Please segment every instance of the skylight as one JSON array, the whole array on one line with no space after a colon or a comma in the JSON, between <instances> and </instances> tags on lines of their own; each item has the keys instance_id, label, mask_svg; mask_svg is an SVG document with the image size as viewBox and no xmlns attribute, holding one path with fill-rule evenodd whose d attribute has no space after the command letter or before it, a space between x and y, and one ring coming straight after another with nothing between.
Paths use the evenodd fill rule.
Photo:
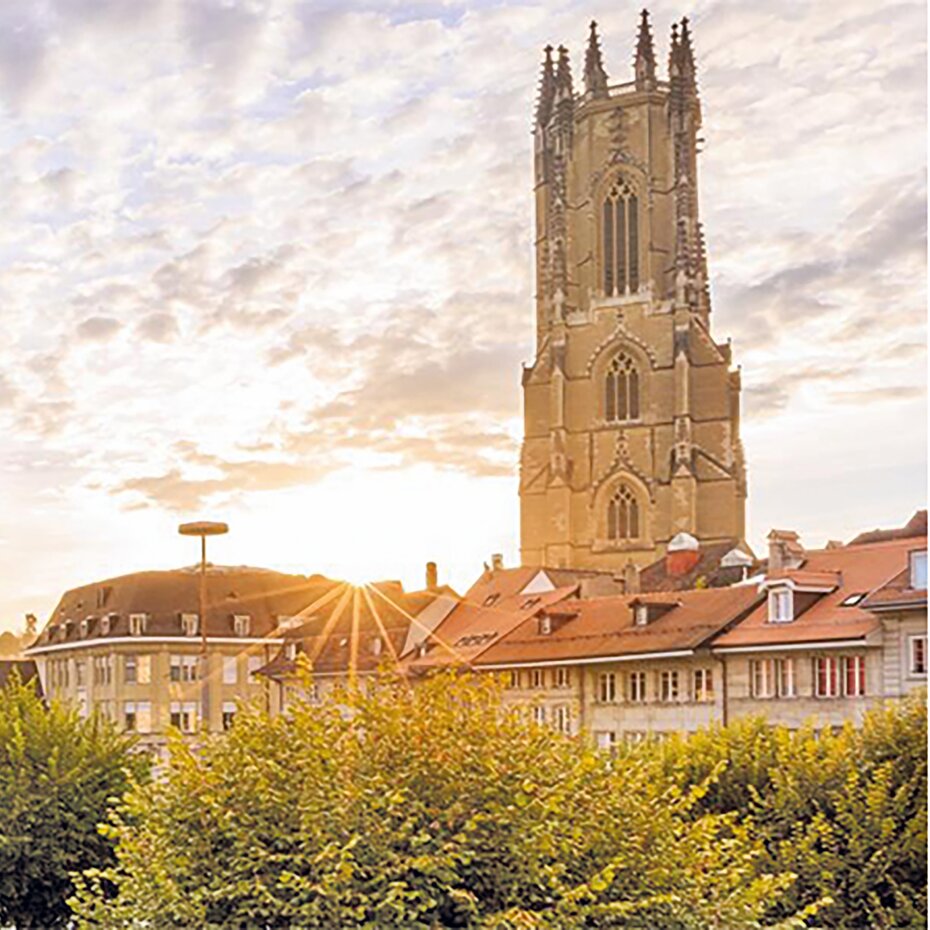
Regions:
<instances>
[{"instance_id":1,"label":"skylight","mask_svg":"<svg viewBox=\"0 0 930 930\"><path fill-rule=\"evenodd\" d=\"M865 598L865 593L856 593L848 596L841 602L841 606L847 607L856 605Z\"/></svg>"}]
</instances>

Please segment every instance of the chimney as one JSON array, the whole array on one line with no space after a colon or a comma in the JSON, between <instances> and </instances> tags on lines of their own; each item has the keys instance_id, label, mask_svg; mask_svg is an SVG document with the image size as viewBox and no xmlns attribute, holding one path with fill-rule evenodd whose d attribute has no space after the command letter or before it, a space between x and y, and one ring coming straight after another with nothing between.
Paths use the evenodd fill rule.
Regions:
<instances>
[{"instance_id":1,"label":"chimney","mask_svg":"<svg viewBox=\"0 0 930 930\"><path fill-rule=\"evenodd\" d=\"M700 549L698 540L689 534L681 532L671 539L666 549L665 564L666 573L670 576L682 576L688 574L697 564L700 558Z\"/></svg>"},{"instance_id":2,"label":"chimney","mask_svg":"<svg viewBox=\"0 0 930 930\"><path fill-rule=\"evenodd\" d=\"M503 558L503 554L499 553L494 553L491 557L491 565L492 571L498 571L503 570L504 566Z\"/></svg>"},{"instance_id":3,"label":"chimney","mask_svg":"<svg viewBox=\"0 0 930 930\"><path fill-rule=\"evenodd\" d=\"M438 572L437 563L432 561L426 562L426 589L430 591L435 591L438 587Z\"/></svg>"},{"instance_id":4,"label":"chimney","mask_svg":"<svg viewBox=\"0 0 930 930\"><path fill-rule=\"evenodd\" d=\"M639 569L630 559L624 567L623 574L624 592L628 594L637 593L640 591L640 586Z\"/></svg>"},{"instance_id":5,"label":"chimney","mask_svg":"<svg viewBox=\"0 0 930 930\"><path fill-rule=\"evenodd\" d=\"M799 567L804 562L804 550L799 541L799 536L795 531L773 530L768 534L769 551L768 562L768 575L777 574L793 568Z\"/></svg>"}]
</instances>

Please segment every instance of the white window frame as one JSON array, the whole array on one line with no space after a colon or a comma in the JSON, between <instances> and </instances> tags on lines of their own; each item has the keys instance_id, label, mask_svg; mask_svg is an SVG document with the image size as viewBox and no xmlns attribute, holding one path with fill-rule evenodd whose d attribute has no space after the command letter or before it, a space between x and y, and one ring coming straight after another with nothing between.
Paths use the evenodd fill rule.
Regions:
<instances>
[{"instance_id":1,"label":"white window frame","mask_svg":"<svg viewBox=\"0 0 930 930\"><path fill-rule=\"evenodd\" d=\"M253 680L253 676L256 671L266 664L263 656L253 654L248 656L247 665L248 667L247 682L251 684L261 684L257 680Z\"/></svg>"},{"instance_id":2,"label":"white window frame","mask_svg":"<svg viewBox=\"0 0 930 930\"><path fill-rule=\"evenodd\" d=\"M546 707L542 704L535 704L532 709L532 717L534 722L539 725L545 725L546 721Z\"/></svg>"},{"instance_id":3,"label":"white window frame","mask_svg":"<svg viewBox=\"0 0 930 930\"><path fill-rule=\"evenodd\" d=\"M927 659L927 634L924 633L908 635L908 675L911 677L926 677L928 664ZM916 647L917 642L921 642L922 660L922 668L918 667L917 662Z\"/></svg>"},{"instance_id":4,"label":"white window frame","mask_svg":"<svg viewBox=\"0 0 930 930\"><path fill-rule=\"evenodd\" d=\"M713 667L701 667L693 669L692 681L693 685L693 700L698 703L711 703L715 700Z\"/></svg>"},{"instance_id":5,"label":"white window frame","mask_svg":"<svg viewBox=\"0 0 930 930\"><path fill-rule=\"evenodd\" d=\"M842 683L844 695L848 697L864 697L867 692L867 670L865 656L861 654L842 657L842 673L843 679ZM849 686L850 680L849 675L851 667L854 671L854 686L851 690Z\"/></svg>"},{"instance_id":6,"label":"white window frame","mask_svg":"<svg viewBox=\"0 0 930 930\"><path fill-rule=\"evenodd\" d=\"M543 689L545 686L545 677L544 670L540 668L535 668L530 670L530 687L535 690Z\"/></svg>"},{"instance_id":7,"label":"white window frame","mask_svg":"<svg viewBox=\"0 0 930 930\"><path fill-rule=\"evenodd\" d=\"M777 694L779 698L793 698L797 696L796 674L795 663L794 659L789 657L775 659L775 678Z\"/></svg>"},{"instance_id":8,"label":"white window frame","mask_svg":"<svg viewBox=\"0 0 930 930\"><path fill-rule=\"evenodd\" d=\"M231 729L235 717L237 712L237 705L235 701L224 701L222 705L222 723L224 731Z\"/></svg>"},{"instance_id":9,"label":"white window frame","mask_svg":"<svg viewBox=\"0 0 930 930\"><path fill-rule=\"evenodd\" d=\"M647 675L645 671L630 671L627 676L627 700L631 703L647 703Z\"/></svg>"},{"instance_id":10,"label":"white window frame","mask_svg":"<svg viewBox=\"0 0 930 930\"><path fill-rule=\"evenodd\" d=\"M129 636L140 636L145 634L147 622L147 614L143 613L133 613L128 615Z\"/></svg>"},{"instance_id":11,"label":"white window frame","mask_svg":"<svg viewBox=\"0 0 930 930\"><path fill-rule=\"evenodd\" d=\"M839 656L818 656L813 658L813 689L815 697L821 699L830 699L841 697L843 692L843 667ZM822 688L820 672L821 662L827 671L825 681L826 687Z\"/></svg>"},{"instance_id":12,"label":"white window frame","mask_svg":"<svg viewBox=\"0 0 930 930\"><path fill-rule=\"evenodd\" d=\"M241 637L248 637L250 633L251 615L247 614L237 614L233 616L233 625L235 635Z\"/></svg>"},{"instance_id":13,"label":"white window frame","mask_svg":"<svg viewBox=\"0 0 930 930\"><path fill-rule=\"evenodd\" d=\"M568 705L558 705L553 708L553 725L558 732L565 734L571 734L571 712Z\"/></svg>"},{"instance_id":14,"label":"white window frame","mask_svg":"<svg viewBox=\"0 0 930 930\"><path fill-rule=\"evenodd\" d=\"M550 635L552 632L552 618L545 614L539 617L539 622L538 627L540 635Z\"/></svg>"},{"instance_id":15,"label":"white window frame","mask_svg":"<svg viewBox=\"0 0 930 930\"><path fill-rule=\"evenodd\" d=\"M791 589L786 587L778 587L770 590L768 594L768 620L772 623L785 623L793 621L794 615L793 593Z\"/></svg>"},{"instance_id":16,"label":"white window frame","mask_svg":"<svg viewBox=\"0 0 930 930\"><path fill-rule=\"evenodd\" d=\"M181 613L180 618L182 630L185 636L194 637L198 635L199 629L199 616L195 613Z\"/></svg>"},{"instance_id":17,"label":"white window frame","mask_svg":"<svg viewBox=\"0 0 930 930\"><path fill-rule=\"evenodd\" d=\"M188 734L194 733L197 728L197 703L189 701L182 702L178 701L170 703L170 716L171 724L183 733Z\"/></svg>"},{"instance_id":18,"label":"white window frame","mask_svg":"<svg viewBox=\"0 0 930 930\"><path fill-rule=\"evenodd\" d=\"M681 692L679 674L678 670L674 669L664 669L659 671L659 701L663 703L677 703L680 699Z\"/></svg>"},{"instance_id":19,"label":"white window frame","mask_svg":"<svg viewBox=\"0 0 930 930\"><path fill-rule=\"evenodd\" d=\"M598 703L605 704L611 704L616 703L617 699L616 676L615 672L600 672L598 676L597 693Z\"/></svg>"},{"instance_id":20,"label":"white window frame","mask_svg":"<svg viewBox=\"0 0 930 930\"><path fill-rule=\"evenodd\" d=\"M225 685L234 685L238 683L238 656L222 656L222 683Z\"/></svg>"},{"instance_id":21,"label":"white window frame","mask_svg":"<svg viewBox=\"0 0 930 930\"><path fill-rule=\"evenodd\" d=\"M595 743L598 749L603 751L612 752L616 751L617 737L617 733L613 730L594 730Z\"/></svg>"},{"instance_id":22,"label":"white window frame","mask_svg":"<svg viewBox=\"0 0 930 930\"><path fill-rule=\"evenodd\" d=\"M198 680L198 673L199 657L195 655L179 654L170 654L170 663L169 678L172 683L189 683Z\"/></svg>"},{"instance_id":23,"label":"white window frame","mask_svg":"<svg viewBox=\"0 0 930 930\"><path fill-rule=\"evenodd\" d=\"M928 580L927 549L922 550L916 550L909 553L909 581L911 589L920 590L926 590Z\"/></svg>"},{"instance_id":24,"label":"white window frame","mask_svg":"<svg viewBox=\"0 0 930 930\"><path fill-rule=\"evenodd\" d=\"M571 670L567 667L555 667L554 676L553 687L559 689L566 689L571 687Z\"/></svg>"}]
</instances>

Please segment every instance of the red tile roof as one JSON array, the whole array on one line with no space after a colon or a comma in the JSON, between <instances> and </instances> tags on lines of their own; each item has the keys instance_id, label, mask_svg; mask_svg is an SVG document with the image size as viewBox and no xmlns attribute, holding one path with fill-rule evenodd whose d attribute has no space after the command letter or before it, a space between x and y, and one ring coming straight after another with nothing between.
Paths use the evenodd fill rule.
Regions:
<instances>
[{"instance_id":1,"label":"red tile roof","mask_svg":"<svg viewBox=\"0 0 930 930\"><path fill-rule=\"evenodd\" d=\"M903 607L912 608L927 607L927 589L913 589L910 584L911 578L910 565L885 584L873 591L863 601L861 607L880 611Z\"/></svg>"},{"instance_id":2,"label":"red tile roof","mask_svg":"<svg viewBox=\"0 0 930 930\"><path fill-rule=\"evenodd\" d=\"M786 645L844 640L863 639L879 628L879 620L866 608L864 600L846 607L841 603L855 594L865 595L883 586L900 572L907 563L907 553L915 547L914 538L899 538L890 540L807 552L801 573L839 573L840 585L830 592L816 597L813 603L791 622L769 622L767 604L761 604L743 621L715 641L714 646L721 648Z\"/></svg>"},{"instance_id":3,"label":"red tile roof","mask_svg":"<svg viewBox=\"0 0 930 930\"><path fill-rule=\"evenodd\" d=\"M676 605L643 627L634 624L633 607L636 602L669 604L669 593L640 594L572 601L571 605L577 616L558 626L549 634L540 633L537 617L525 618L479 656L478 666L564 661L694 650L753 607L761 597L755 585L678 592L672 599Z\"/></svg>"},{"instance_id":4,"label":"red tile roof","mask_svg":"<svg viewBox=\"0 0 930 930\"><path fill-rule=\"evenodd\" d=\"M928 518L927 509L916 511L904 527L885 530L878 529L861 533L851 540L849 545L858 545L904 538L926 537L928 532Z\"/></svg>"}]
</instances>

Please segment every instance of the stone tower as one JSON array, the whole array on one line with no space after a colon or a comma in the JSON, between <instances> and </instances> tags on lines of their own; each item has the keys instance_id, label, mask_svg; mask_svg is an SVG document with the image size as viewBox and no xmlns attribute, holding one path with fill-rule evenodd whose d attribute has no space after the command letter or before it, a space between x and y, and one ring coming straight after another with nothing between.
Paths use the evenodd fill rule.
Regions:
<instances>
[{"instance_id":1,"label":"stone tower","mask_svg":"<svg viewBox=\"0 0 930 930\"><path fill-rule=\"evenodd\" d=\"M670 538L683 531L703 542L743 540L746 476L739 431L740 374L731 368L731 347L712 338L706 254L698 208L697 159L701 113L688 20L672 27L667 81L658 78L648 13L643 10L634 57L634 80L610 85L593 22L585 56L583 89L576 91L567 50L546 48L535 123L536 358L523 374L525 424L521 463L521 552L523 564L619 570L629 563L643 565L661 556Z\"/></svg>"}]
</instances>

